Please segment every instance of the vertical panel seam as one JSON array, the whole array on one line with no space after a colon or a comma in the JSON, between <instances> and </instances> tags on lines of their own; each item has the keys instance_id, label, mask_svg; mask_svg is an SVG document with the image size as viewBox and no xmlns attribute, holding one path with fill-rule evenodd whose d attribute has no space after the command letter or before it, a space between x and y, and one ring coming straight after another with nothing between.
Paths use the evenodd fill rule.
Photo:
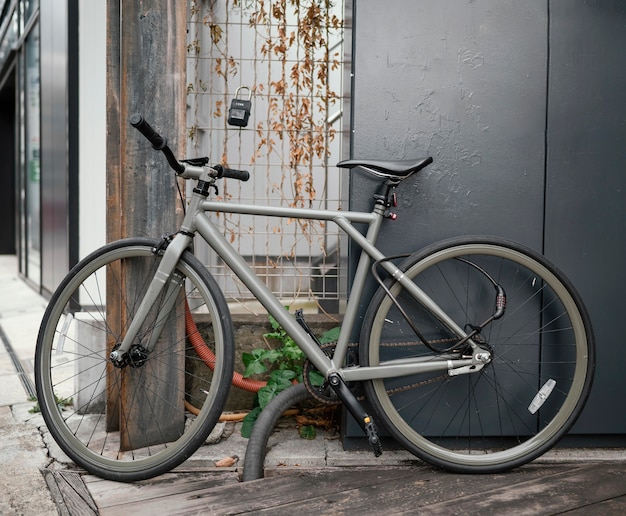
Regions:
<instances>
[{"instance_id":1,"label":"vertical panel seam","mask_svg":"<svg viewBox=\"0 0 626 516\"><path fill-rule=\"evenodd\" d=\"M548 191L548 160L549 138L549 115L550 89L551 41L551 9L550 11L551 0L546 3L546 81L545 104L544 142L544 159L543 198L542 233L542 247L541 252L545 255L546 249L547 213Z\"/></svg>"}]
</instances>

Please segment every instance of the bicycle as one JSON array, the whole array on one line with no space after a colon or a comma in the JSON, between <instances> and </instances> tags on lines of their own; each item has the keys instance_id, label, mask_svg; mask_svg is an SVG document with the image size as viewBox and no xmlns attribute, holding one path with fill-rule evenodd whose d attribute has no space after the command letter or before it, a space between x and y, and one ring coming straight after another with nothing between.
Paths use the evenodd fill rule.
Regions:
<instances>
[{"instance_id":1,"label":"bicycle","mask_svg":"<svg viewBox=\"0 0 626 516\"><path fill-rule=\"evenodd\" d=\"M129 120L165 157L178 176L197 181L179 230L161 239L133 238L110 243L86 257L71 270L53 294L42 321L36 348L35 371L38 399L45 422L60 447L78 465L101 477L121 481L145 479L169 471L194 453L216 424L225 402L233 373L233 328L226 300L211 275L191 252L194 236L202 237L308 356L305 371L321 371L326 383L316 388L304 381L317 398L329 402L341 401L361 426L376 456L383 450L375 421L381 424L395 440L419 458L450 471L469 473L501 472L524 464L544 454L569 430L580 413L591 389L595 360L593 331L581 299L568 279L541 255L517 244L495 237L458 237L436 243L408 256L386 256L374 245L384 223L392 220L397 186L432 162L432 158L405 161L345 160L337 166L375 175L381 180L370 212L336 211L237 204L209 199L218 179L248 180L249 172L208 165L208 158L178 161L164 139L138 114ZM332 349L319 345L303 319L295 320L206 216L213 212L311 219L333 222L363 249L354 275L338 341ZM370 272L380 284L362 321L357 360L347 360L353 346L349 338L357 322L359 301ZM362 384L366 403L355 392ZM367 225L365 236L356 226Z\"/></svg>"}]
</instances>

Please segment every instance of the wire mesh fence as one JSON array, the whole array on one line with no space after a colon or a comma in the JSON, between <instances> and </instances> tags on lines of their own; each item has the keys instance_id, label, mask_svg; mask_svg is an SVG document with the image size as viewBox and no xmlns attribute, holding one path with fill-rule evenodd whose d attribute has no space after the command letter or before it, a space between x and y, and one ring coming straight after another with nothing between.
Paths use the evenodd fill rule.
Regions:
<instances>
[{"instance_id":1,"label":"wire mesh fence","mask_svg":"<svg viewBox=\"0 0 626 516\"><path fill-rule=\"evenodd\" d=\"M344 49L346 28L343 19L343 2L279 0L191 0L189 4L187 81L188 99L188 155L208 155L213 162L251 171L250 182L225 181L217 198L236 202L335 210L344 205L341 172L333 165L344 156L345 145L344 86L345 68ZM346 264L343 240L335 226L321 222L222 214L213 217L228 239L284 304L333 313L339 312L345 295ZM220 283L235 310L260 311L247 291L205 245L197 244L196 252ZM228 124L229 106L234 98L250 99L250 114L246 128Z\"/></svg>"}]
</instances>

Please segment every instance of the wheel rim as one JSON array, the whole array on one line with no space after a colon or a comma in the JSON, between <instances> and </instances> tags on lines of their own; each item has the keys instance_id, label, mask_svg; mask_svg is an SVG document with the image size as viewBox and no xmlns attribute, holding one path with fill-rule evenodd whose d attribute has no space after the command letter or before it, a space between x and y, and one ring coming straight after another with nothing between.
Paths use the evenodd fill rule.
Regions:
<instances>
[{"instance_id":1,"label":"wheel rim","mask_svg":"<svg viewBox=\"0 0 626 516\"><path fill-rule=\"evenodd\" d=\"M224 347L215 348L215 372L189 386L191 376L202 376L193 370L199 361L188 352L189 344L168 344L161 351L157 347L144 366L117 370L107 363L108 352L90 350L83 345L85 332L112 335L111 327L80 309L67 316L67 306L77 288L81 289L81 304L103 305L102 276L87 280L106 265L121 260L154 259L151 247L138 245L122 247L109 252L92 261L69 281L46 319L57 324L49 324L40 337L42 352L38 353L38 394L44 417L53 435L65 452L78 464L101 475L127 480L149 477L182 461L181 454L197 447L217 420L220 411L212 409L221 395L219 386L228 383ZM144 404L155 404L151 422L144 428L129 430L135 408L139 404L138 392L150 393L161 388L153 385L160 380L149 370L150 360L155 362L167 360L178 367L178 378L174 383L181 391L173 395L175 404L159 393L154 400L144 396ZM109 401L108 391L125 375L137 376L136 392L126 394L119 422L124 431L106 429L109 409L99 408L104 395L104 407ZM188 278L186 283L193 286L194 308L197 312L201 304L206 304L205 311L211 314L219 313L219 309L203 286L203 280L193 267L181 261L178 270ZM160 403L160 407L172 405L178 421L172 425L158 418L168 419L164 414L155 414ZM180 407L191 396L194 405L201 408L197 417L191 417ZM213 318L214 342L223 343L225 338L222 325ZM95 380L88 379L80 383L79 377L89 370L96 371ZM71 400L71 405L56 410L50 409L61 400ZM74 364L58 365L61 357ZM157 434L152 437L139 436L145 431ZM125 301L126 310L131 311L133 304ZM88 322L80 322L80 317L89 317ZM87 325L87 330L76 328ZM102 393L102 382L107 386ZM87 284L90 293L84 292ZM129 390L127 378L125 388ZM157 430L148 428L155 425Z\"/></svg>"},{"instance_id":2,"label":"wheel rim","mask_svg":"<svg viewBox=\"0 0 626 516\"><path fill-rule=\"evenodd\" d=\"M533 435L531 430L525 430L529 435L522 436L514 433L511 438L520 442L502 450L489 449L487 444L464 450L460 447L452 450L448 447L451 441L470 442L471 438L460 439L461 430L445 429L452 435L444 445L437 444L435 436L426 437L414 429L418 417L435 417L433 405L429 407L430 413L426 414L425 408L409 422L406 414L409 401L404 402L394 401L393 382L375 381L371 384L378 411L383 413L383 419L387 418L391 433L408 447L413 447L425 459L440 464L456 464L462 467L486 467L525 462L544 452L570 427L582 406L581 402L588 388L587 377L589 362L587 336L583 319L570 292L548 268L517 250L479 243L462 245L440 250L426 257L409 269L407 275L427 274L437 266L460 256L483 254L495 259L512 260L522 265L533 274L544 278L544 290L551 289L562 300L565 311L573 315L571 333L577 344L567 394L563 399L560 407L548 421L538 423L538 431ZM391 301L385 297L373 322L368 359L370 365L378 365L379 353L378 340L386 338L386 320L393 310ZM494 345L494 362L483 371L467 376L467 392L473 391L478 392L478 380L488 380L500 389L498 366L498 360L505 362L508 358L498 356L499 350ZM477 401L473 410L486 412L487 398ZM433 390L432 395L439 394L441 403L453 398L441 390ZM494 404L499 401L501 405L510 401L493 396ZM509 415L508 426L514 426L514 415ZM467 415L467 429L472 426L471 415ZM536 384L535 394L539 391L545 380ZM396 284L392 290L397 296L401 288ZM492 435L485 435L485 442L494 440ZM511 402L506 409L511 412L514 408ZM515 410L519 411L521 404L516 402ZM499 406L491 411L505 409ZM490 429L486 434L497 433ZM428 406L427 402L422 402L424 407ZM523 401L530 403L532 398ZM466 431L469 435L474 429ZM473 423L478 427L482 423Z\"/></svg>"}]
</instances>

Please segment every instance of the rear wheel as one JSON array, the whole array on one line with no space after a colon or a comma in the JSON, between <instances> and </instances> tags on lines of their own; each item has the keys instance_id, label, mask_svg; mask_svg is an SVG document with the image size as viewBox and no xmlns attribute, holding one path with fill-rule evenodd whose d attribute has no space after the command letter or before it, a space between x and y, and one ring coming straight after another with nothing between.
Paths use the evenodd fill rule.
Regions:
<instances>
[{"instance_id":1,"label":"rear wheel","mask_svg":"<svg viewBox=\"0 0 626 516\"><path fill-rule=\"evenodd\" d=\"M479 328L495 313L497 286L503 288L507 298L504 315L481 328L472 340L491 352L492 360L481 370L453 376L447 371L365 382L368 399L388 431L411 452L434 465L461 472L490 472L503 471L530 461L547 451L567 432L581 412L591 387L594 365L594 342L589 318L579 297L567 279L541 256L529 250L503 240L466 238L451 240L434 245L410 257L401 266L406 276L442 308L467 334ZM386 361L416 357L438 359L444 354L456 357L469 356L469 347L447 329L395 282L390 289L426 342L420 340L385 291L380 289L373 298L363 324L360 361L362 365L380 365Z\"/></svg>"},{"instance_id":2,"label":"rear wheel","mask_svg":"<svg viewBox=\"0 0 626 516\"><path fill-rule=\"evenodd\" d=\"M35 356L35 374L39 406L50 432L64 452L78 465L99 476L118 481L133 481L152 477L170 470L188 458L204 441L218 420L226 400L233 372L233 331L227 305L215 282L199 261L189 252L184 253L166 287L139 332L127 363L114 365L109 359L110 352L121 340L162 258L153 252L158 242L148 239L130 239L112 243L95 252L73 268L54 294L42 320Z\"/></svg>"}]
</instances>

